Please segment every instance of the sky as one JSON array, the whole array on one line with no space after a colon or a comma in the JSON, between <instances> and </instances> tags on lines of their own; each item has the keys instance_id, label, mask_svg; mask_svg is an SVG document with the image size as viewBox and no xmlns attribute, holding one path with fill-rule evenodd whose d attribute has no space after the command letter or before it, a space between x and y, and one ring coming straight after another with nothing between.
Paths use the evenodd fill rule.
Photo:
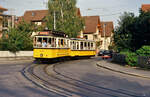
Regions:
<instances>
[{"instance_id":1,"label":"sky","mask_svg":"<svg viewBox=\"0 0 150 97\"><path fill-rule=\"evenodd\" d=\"M101 21L113 21L115 26L117 26L117 22L119 18L125 11L128 12L132 12L136 15L138 15L139 11L139 8L141 8L141 5L144 4L150 4L150 0L77 0L77 7L79 7L81 11L82 16L92 16L99 15ZM38 10L45 9L47 8L46 4L47 0L0 0L0 6L1 6L8 9L8 12L5 14L10 14L20 16L22 16L26 10Z\"/></svg>"}]
</instances>

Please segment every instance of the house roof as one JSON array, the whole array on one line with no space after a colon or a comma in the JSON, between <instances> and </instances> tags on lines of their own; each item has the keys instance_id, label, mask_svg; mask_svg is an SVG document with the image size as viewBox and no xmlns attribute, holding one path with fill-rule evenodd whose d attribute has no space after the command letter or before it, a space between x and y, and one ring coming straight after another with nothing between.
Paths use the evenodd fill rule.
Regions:
<instances>
[{"instance_id":1,"label":"house roof","mask_svg":"<svg viewBox=\"0 0 150 97\"><path fill-rule=\"evenodd\" d=\"M31 10L27 11L23 14L25 15L20 18L19 18L18 22L19 20L19 22L23 20L27 22L36 21L41 21L47 16L48 12L48 10ZM77 15L81 16L80 10L78 7L77 11Z\"/></svg>"},{"instance_id":2,"label":"house roof","mask_svg":"<svg viewBox=\"0 0 150 97\"><path fill-rule=\"evenodd\" d=\"M25 15L19 18L22 19L27 22L34 21L39 21L43 20L44 17L48 14L48 10L29 10L31 11L27 11L23 14Z\"/></svg>"},{"instance_id":3,"label":"house roof","mask_svg":"<svg viewBox=\"0 0 150 97\"><path fill-rule=\"evenodd\" d=\"M100 25L100 20L99 16L85 16L83 17L85 20L85 28L83 33L86 34L91 34L96 32L96 27Z\"/></svg>"},{"instance_id":4,"label":"house roof","mask_svg":"<svg viewBox=\"0 0 150 97\"><path fill-rule=\"evenodd\" d=\"M0 5L0 10L5 11L9 10L5 8L4 8L1 6Z\"/></svg>"},{"instance_id":5,"label":"house roof","mask_svg":"<svg viewBox=\"0 0 150 97\"><path fill-rule=\"evenodd\" d=\"M142 4L142 11L146 11L144 12L150 11L150 4Z\"/></svg>"},{"instance_id":6,"label":"house roof","mask_svg":"<svg viewBox=\"0 0 150 97\"><path fill-rule=\"evenodd\" d=\"M112 21L108 22L101 22L101 27L102 31L101 32L101 36L104 37L104 32L107 32L105 33L106 37L110 37L113 30L114 30L113 23Z\"/></svg>"}]
</instances>

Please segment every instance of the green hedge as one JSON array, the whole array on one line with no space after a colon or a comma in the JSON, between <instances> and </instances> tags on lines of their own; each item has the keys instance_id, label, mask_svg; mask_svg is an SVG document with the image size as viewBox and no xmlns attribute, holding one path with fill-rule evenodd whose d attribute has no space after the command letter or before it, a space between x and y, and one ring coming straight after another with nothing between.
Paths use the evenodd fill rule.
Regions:
<instances>
[{"instance_id":1,"label":"green hedge","mask_svg":"<svg viewBox=\"0 0 150 97\"><path fill-rule=\"evenodd\" d=\"M144 46L135 52L128 51L128 50L120 52L120 54L122 54L126 56L125 61L126 59L127 64L131 66L136 66L145 67L146 65L145 66L143 62L145 62L146 61L148 57L150 57L150 46ZM142 65L143 63L143 66L140 65ZM146 60L145 59L146 56Z\"/></svg>"},{"instance_id":2,"label":"green hedge","mask_svg":"<svg viewBox=\"0 0 150 97\"><path fill-rule=\"evenodd\" d=\"M137 66L137 63L138 57L136 53L128 51L124 52L120 52L120 53L125 55L127 57L125 59L128 65L133 66Z\"/></svg>"}]
</instances>

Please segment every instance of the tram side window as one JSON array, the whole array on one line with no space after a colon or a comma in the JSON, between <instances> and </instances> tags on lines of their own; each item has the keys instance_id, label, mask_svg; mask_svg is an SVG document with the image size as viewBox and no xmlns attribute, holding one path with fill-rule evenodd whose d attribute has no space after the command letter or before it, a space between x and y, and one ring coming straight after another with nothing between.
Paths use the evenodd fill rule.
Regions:
<instances>
[{"instance_id":1,"label":"tram side window","mask_svg":"<svg viewBox=\"0 0 150 97\"><path fill-rule=\"evenodd\" d=\"M73 48L75 51L76 47L76 41L73 41Z\"/></svg>"},{"instance_id":2,"label":"tram side window","mask_svg":"<svg viewBox=\"0 0 150 97\"><path fill-rule=\"evenodd\" d=\"M38 47L42 47L42 38L39 37L37 40L36 46Z\"/></svg>"},{"instance_id":3,"label":"tram side window","mask_svg":"<svg viewBox=\"0 0 150 97\"><path fill-rule=\"evenodd\" d=\"M48 40L47 47L53 47L51 45L52 43L50 42L52 42L50 37Z\"/></svg>"},{"instance_id":4,"label":"tram side window","mask_svg":"<svg viewBox=\"0 0 150 97\"><path fill-rule=\"evenodd\" d=\"M91 50L92 48L92 51L94 46L92 42L91 44Z\"/></svg>"},{"instance_id":5,"label":"tram side window","mask_svg":"<svg viewBox=\"0 0 150 97\"><path fill-rule=\"evenodd\" d=\"M72 50L72 41L70 41L70 47Z\"/></svg>"},{"instance_id":6,"label":"tram side window","mask_svg":"<svg viewBox=\"0 0 150 97\"><path fill-rule=\"evenodd\" d=\"M67 40L67 46L69 49L69 40Z\"/></svg>"},{"instance_id":7,"label":"tram side window","mask_svg":"<svg viewBox=\"0 0 150 97\"><path fill-rule=\"evenodd\" d=\"M58 47L60 47L61 43L60 39L58 39Z\"/></svg>"},{"instance_id":8,"label":"tram side window","mask_svg":"<svg viewBox=\"0 0 150 97\"><path fill-rule=\"evenodd\" d=\"M56 39L55 38L51 38L51 45L52 47L56 47Z\"/></svg>"},{"instance_id":9,"label":"tram side window","mask_svg":"<svg viewBox=\"0 0 150 97\"><path fill-rule=\"evenodd\" d=\"M61 47L65 46L64 45L64 41L65 40L61 39Z\"/></svg>"},{"instance_id":10,"label":"tram side window","mask_svg":"<svg viewBox=\"0 0 150 97\"><path fill-rule=\"evenodd\" d=\"M90 50L90 42L88 42L88 50Z\"/></svg>"},{"instance_id":11,"label":"tram side window","mask_svg":"<svg viewBox=\"0 0 150 97\"><path fill-rule=\"evenodd\" d=\"M93 41L93 50L95 50L95 47L96 45Z\"/></svg>"},{"instance_id":12,"label":"tram side window","mask_svg":"<svg viewBox=\"0 0 150 97\"><path fill-rule=\"evenodd\" d=\"M77 42L77 50L79 50L79 42Z\"/></svg>"},{"instance_id":13,"label":"tram side window","mask_svg":"<svg viewBox=\"0 0 150 97\"><path fill-rule=\"evenodd\" d=\"M84 49L87 50L87 42L84 42Z\"/></svg>"},{"instance_id":14,"label":"tram side window","mask_svg":"<svg viewBox=\"0 0 150 97\"><path fill-rule=\"evenodd\" d=\"M80 49L83 50L83 42L80 42Z\"/></svg>"},{"instance_id":15,"label":"tram side window","mask_svg":"<svg viewBox=\"0 0 150 97\"><path fill-rule=\"evenodd\" d=\"M67 47L67 44L65 43L67 43L65 38L64 40L64 47Z\"/></svg>"}]
</instances>

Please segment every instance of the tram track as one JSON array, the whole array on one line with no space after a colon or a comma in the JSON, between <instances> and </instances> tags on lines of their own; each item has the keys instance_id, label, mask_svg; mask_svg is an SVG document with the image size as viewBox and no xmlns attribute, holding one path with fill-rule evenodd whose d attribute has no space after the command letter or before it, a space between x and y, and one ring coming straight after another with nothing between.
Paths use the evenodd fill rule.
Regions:
<instances>
[{"instance_id":1,"label":"tram track","mask_svg":"<svg viewBox=\"0 0 150 97\"><path fill-rule=\"evenodd\" d=\"M97 92L95 93L103 94L109 96L113 96L122 94L121 95L121 97L128 97L126 96L131 97L141 97L143 96L139 96L135 93L131 93L127 92L129 93L123 91L115 90L102 87L94 85L88 82L81 80L71 77L68 76L63 74L56 69L56 66L60 64L55 64L57 65L53 65L53 72L55 72L55 76L54 77L59 80L64 81L68 84L71 84L76 86L80 88L82 88L88 90L92 92ZM51 74L47 72L49 70L46 70L46 73L49 75L51 75ZM106 91L106 93L99 91L98 90ZM66 82L67 79L69 82ZM111 95L110 93L111 91ZM75 83L77 84L74 84ZM87 87L89 88L86 88Z\"/></svg>"},{"instance_id":2,"label":"tram track","mask_svg":"<svg viewBox=\"0 0 150 97\"><path fill-rule=\"evenodd\" d=\"M44 89L57 95L61 97L66 97L70 96L70 95L56 88L51 88L53 87L49 88L48 86L52 86L50 85L55 86L42 79L33 73L33 69L38 65L33 65L29 67L28 66L23 69L22 74L22 75L34 84L39 87Z\"/></svg>"},{"instance_id":3,"label":"tram track","mask_svg":"<svg viewBox=\"0 0 150 97\"><path fill-rule=\"evenodd\" d=\"M123 92L118 91L116 90L108 89L101 87L93 85L87 82L76 79L75 78L64 75L57 71L56 66L62 63L57 63L50 66L48 65L35 65L27 66L24 70L23 72L26 77L27 77L35 83L39 85L41 87L62 97L72 97L70 96L77 97L90 97L87 95L89 95L88 93L91 93L91 95L96 95L93 97L98 97L98 95L106 95L108 97L113 97L117 95L121 97L142 97L136 95ZM37 69L37 68L41 68L37 70L39 71L41 75L37 75L39 74L33 71ZM111 92L111 93L108 92L112 91ZM82 93L83 91L84 93ZM85 93L86 91L87 93ZM52 70L49 70L50 69ZM71 89L72 88L74 89Z\"/></svg>"}]
</instances>

